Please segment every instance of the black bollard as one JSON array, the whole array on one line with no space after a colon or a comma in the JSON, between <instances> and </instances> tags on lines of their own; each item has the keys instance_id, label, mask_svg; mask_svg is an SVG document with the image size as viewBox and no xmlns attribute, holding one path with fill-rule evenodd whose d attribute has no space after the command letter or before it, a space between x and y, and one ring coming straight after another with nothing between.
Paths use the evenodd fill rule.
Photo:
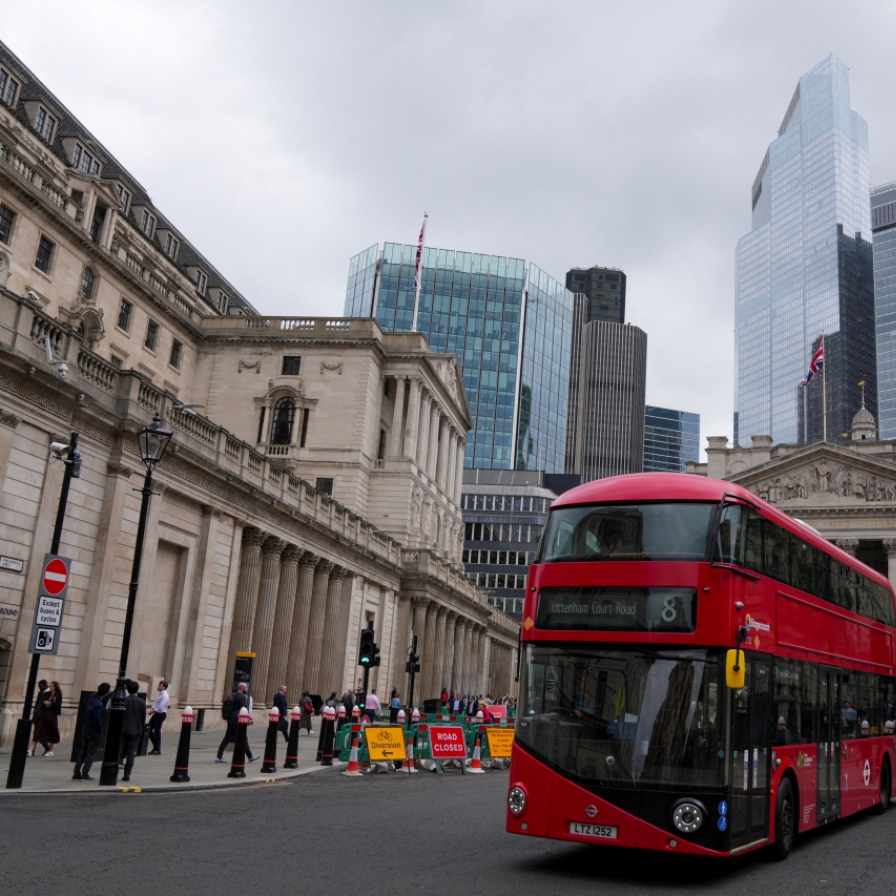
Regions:
<instances>
[{"instance_id":1,"label":"black bollard","mask_svg":"<svg viewBox=\"0 0 896 896\"><path fill-rule=\"evenodd\" d=\"M272 773L276 772L276 759L277 739L279 735L279 722L280 714L278 709L274 706L269 713L269 725L267 733L264 758L261 770L262 773Z\"/></svg>"},{"instance_id":2,"label":"black bollard","mask_svg":"<svg viewBox=\"0 0 896 896\"><path fill-rule=\"evenodd\" d=\"M175 762L174 772L170 778L171 782L188 782L190 778L188 773L191 733L194 716L191 706L186 706L182 713L182 725Z\"/></svg>"},{"instance_id":3,"label":"black bollard","mask_svg":"<svg viewBox=\"0 0 896 896\"><path fill-rule=\"evenodd\" d=\"M238 778L242 778L246 776L245 769L245 764L247 744L247 727L250 721L250 716L248 711L244 706L240 711L239 716L231 769L227 777Z\"/></svg>"},{"instance_id":4,"label":"black bollard","mask_svg":"<svg viewBox=\"0 0 896 896\"><path fill-rule=\"evenodd\" d=\"M323 714L324 721L322 726L324 737L321 764L325 766L332 766L332 760L335 735L335 711L332 707L328 707Z\"/></svg>"},{"instance_id":5,"label":"black bollard","mask_svg":"<svg viewBox=\"0 0 896 896\"><path fill-rule=\"evenodd\" d=\"M324 730L325 726L324 721L324 711L329 707L324 707L321 713L321 719L316 757L315 761L320 762L322 757L324 738Z\"/></svg>"},{"instance_id":6,"label":"black bollard","mask_svg":"<svg viewBox=\"0 0 896 896\"><path fill-rule=\"evenodd\" d=\"M301 711L299 707L294 707L291 713L291 723L288 742L284 764L284 769L298 769L298 759L299 737L301 717Z\"/></svg>"}]
</instances>

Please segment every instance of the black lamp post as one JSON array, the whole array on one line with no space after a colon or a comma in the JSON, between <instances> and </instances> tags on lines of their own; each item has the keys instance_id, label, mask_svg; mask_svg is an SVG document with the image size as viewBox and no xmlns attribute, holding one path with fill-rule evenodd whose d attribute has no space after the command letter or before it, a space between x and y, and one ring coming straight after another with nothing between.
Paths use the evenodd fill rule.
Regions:
<instances>
[{"instance_id":1,"label":"black lamp post","mask_svg":"<svg viewBox=\"0 0 896 896\"><path fill-rule=\"evenodd\" d=\"M149 505L152 492L152 476L154 465L161 460L172 437L172 433L163 429L157 413L151 424L137 434L141 458L147 469L141 494L142 498L134 554L120 658L118 678L109 709L108 725L99 782L101 786L116 786L118 782L119 764L126 694L125 681L135 603L138 587Z\"/></svg>"}]
</instances>

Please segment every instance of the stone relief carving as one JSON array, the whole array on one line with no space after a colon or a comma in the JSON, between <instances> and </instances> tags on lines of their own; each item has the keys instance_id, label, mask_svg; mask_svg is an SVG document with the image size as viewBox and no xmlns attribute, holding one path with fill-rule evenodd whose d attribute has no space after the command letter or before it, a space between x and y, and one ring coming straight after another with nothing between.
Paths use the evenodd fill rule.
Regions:
<instances>
[{"instance_id":1,"label":"stone relief carving","mask_svg":"<svg viewBox=\"0 0 896 896\"><path fill-rule=\"evenodd\" d=\"M9 257L6 253L0 252L0 287L6 288L10 270L10 262Z\"/></svg>"},{"instance_id":2,"label":"stone relief carving","mask_svg":"<svg viewBox=\"0 0 896 896\"><path fill-rule=\"evenodd\" d=\"M325 371L336 371L338 375L342 375L343 371L343 364L342 362L331 364L325 362L321 362L320 369L322 375Z\"/></svg>"},{"instance_id":3,"label":"stone relief carving","mask_svg":"<svg viewBox=\"0 0 896 896\"><path fill-rule=\"evenodd\" d=\"M261 359L253 362L240 360L238 366L238 373L242 373L245 370L255 370L256 374L260 374L261 370Z\"/></svg>"},{"instance_id":4,"label":"stone relief carving","mask_svg":"<svg viewBox=\"0 0 896 896\"><path fill-rule=\"evenodd\" d=\"M421 519L422 503L422 493L419 487L415 486L412 494L411 517L411 525L412 529L416 528Z\"/></svg>"},{"instance_id":5,"label":"stone relief carving","mask_svg":"<svg viewBox=\"0 0 896 896\"><path fill-rule=\"evenodd\" d=\"M867 502L896 502L896 480L876 475L866 475L861 471L838 464L819 463L787 474L770 478L750 487L753 492L772 504L788 501L828 495L834 498L856 499Z\"/></svg>"}]
</instances>

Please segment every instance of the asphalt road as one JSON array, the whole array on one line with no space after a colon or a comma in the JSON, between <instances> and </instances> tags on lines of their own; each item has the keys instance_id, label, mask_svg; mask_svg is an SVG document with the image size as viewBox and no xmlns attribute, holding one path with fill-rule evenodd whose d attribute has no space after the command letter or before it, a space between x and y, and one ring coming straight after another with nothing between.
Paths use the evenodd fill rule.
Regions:
<instances>
[{"instance_id":1,"label":"asphalt road","mask_svg":"<svg viewBox=\"0 0 896 896\"><path fill-rule=\"evenodd\" d=\"M885 818L864 815L801 838L787 863L774 863L759 854L726 861L708 861L598 847L563 844L503 833L503 811L507 771L478 776L386 775L352 779L324 771L278 784L215 792L4 797L0 802L0 894L167 896L171 894L332 894L341 896L475 894L525 896L561 894L753 894L757 896L884 893L893 890L895 867L896 807Z\"/></svg>"}]
</instances>

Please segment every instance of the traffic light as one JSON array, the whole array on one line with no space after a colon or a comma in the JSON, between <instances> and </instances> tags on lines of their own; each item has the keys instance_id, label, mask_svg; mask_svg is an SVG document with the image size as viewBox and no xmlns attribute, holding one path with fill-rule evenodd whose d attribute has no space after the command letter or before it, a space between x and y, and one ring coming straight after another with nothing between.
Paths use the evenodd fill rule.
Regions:
<instances>
[{"instance_id":1,"label":"traffic light","mask_svg":"<svg viewBox=\"0 0 896 896\"><path fill-rule=\"evenodd\" d=\"M374 631L371 629L364 629L361 633L361 637L358 660L358 665L367 668L375 667L380 665L380 657L378 656L380 649L374 641Z\"/></svg>"},{"instance_id":2,"label":"traffic light","mask_svg":"<svg viewBox=\"0 0 896 896\"><path fill-rule=\"evenodd\" d=\"M420 672L420 665L419 661L420 657L418 653L411 652L407 663L406 664L406 672L411 674Z\"/></svg>"}]
</instances>

